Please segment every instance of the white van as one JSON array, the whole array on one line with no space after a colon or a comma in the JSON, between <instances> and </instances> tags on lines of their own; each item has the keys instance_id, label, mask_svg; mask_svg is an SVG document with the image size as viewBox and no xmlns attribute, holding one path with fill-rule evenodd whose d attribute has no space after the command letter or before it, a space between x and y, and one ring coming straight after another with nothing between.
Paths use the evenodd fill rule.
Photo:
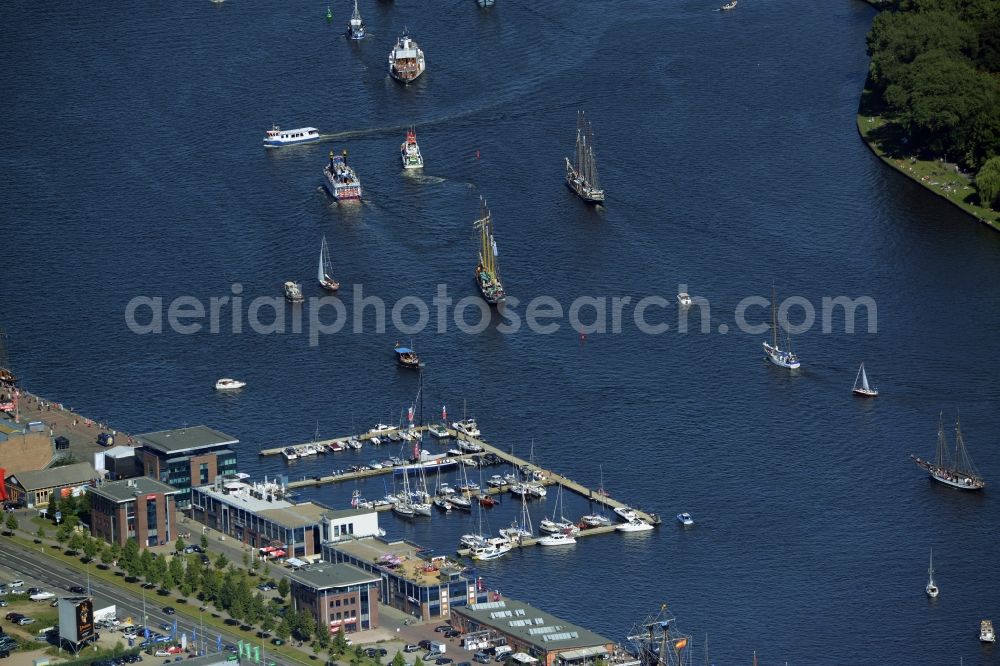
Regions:
<instances>
[{"instance_id":1,"label":"white van","mask_svg":"<svg viewBox=\"0 0 1000 666\"><path fill-rule=\"evenodd\" d=\"M503 661L514 651L511 647L507 645L499 645L494 648L494 654L497 661Z\"/></svg>"}]
</instances>

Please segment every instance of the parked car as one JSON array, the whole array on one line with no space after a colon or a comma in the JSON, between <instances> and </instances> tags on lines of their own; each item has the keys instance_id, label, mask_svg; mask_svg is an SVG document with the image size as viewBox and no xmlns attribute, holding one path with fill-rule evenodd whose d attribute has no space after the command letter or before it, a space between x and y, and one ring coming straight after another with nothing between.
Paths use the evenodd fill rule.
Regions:
<instances>
[{"instance_id":1,"label":"parked car","mask_svg":"<svg viewBox=\"0 0 1000 666\"><path fill-rule=\"evenodd\" d=\"M418 646L422 649L426 650L430 650L431 645L431 641L426 639L419 641Z\"/></svg>"},{"instance_id":2,"label":"parked car","mask_svg":"<svg viewBox=\"0 0 1000 666\"><path fill-rule=\"evenodd\" d=\"M5 600L0 599L0 607L5 607L9 605L9 602Z\"/></svg>"},{"instance_id":3,"label":"parked car","mask_svg":"<svg viewBox=\"0 0 1000 666\"><path fill-rule=\"evenodd\" d=\"M24 617L22 614L15 612L10 612L5 615L5 619L9 621L16 622L19 618Z\"/></svg>"},{"instance_id":4,"label":"parked car","mask_svg":"<svg viewBox=\"0 0 1000 666\"><path fill-rule=\"evenodd\" d=\"M11 582L9 585L10 588L16 588L23 587L24 585L24 581L19 579Z\"/></svg>"},{"instance_id":5,"label":"parked car","mask_svg":"<svg viewBox=\"0 0 1000 666\"><path fill-rule=\"evenodd\" d=\"M167 606L162 609L165 614L169 615L173 615L177 612L176 611L173 607Z\"/></svg>"},{"instance_id":6,"label":"parked car","mask_svg":"<svg viewBox=\"0 0 1000 666\"><path fill-rule=\"evenodd\" d=\"M21 616L16 622L18 625L23 626L33 624L35 621L35 619L27 616Z\"/></svg>"},{"instance_id":7,"label":"parked car","mask_svg":"<svg viewBox=\"0 0 1000 666\"><path fill-rule=\"evenodd\" d=\"M453 663L453 659L446 657L439 657L433 662L439 666L445 666Z\"/></svg>"},{"instance_id":8,"label":"parked car","mask_svg":"<svg viewBox=\"0 0 1000 666\"><path fill-rule=\"evenodd\" d=\"M447 631L443 632L444 638L453 638L461 636L461 632L454 629L450 629Z\"/></svg>"},{"instance_id":9,"label":"parked car","mask_svg":"<svg viewBox=\"0 0 1000 666\"><path fill-rule=\"evenodd\" d=\"M434 631L438 633L445 632L450 630L453 628L449 625L445 624L446 625L440 625L436 627L435 627Z\"/></svg>"},{"instance_id":10,"label":"parked car","mask_svg":"<svg viewBox=\"0 0 1000 666\"><path fill-rule=\"evenodd\" d=\"M412 644L406 644L402 650L406 653L411 653L419 651L421 648L420 646Z\"/></svg>"}]
</instances>

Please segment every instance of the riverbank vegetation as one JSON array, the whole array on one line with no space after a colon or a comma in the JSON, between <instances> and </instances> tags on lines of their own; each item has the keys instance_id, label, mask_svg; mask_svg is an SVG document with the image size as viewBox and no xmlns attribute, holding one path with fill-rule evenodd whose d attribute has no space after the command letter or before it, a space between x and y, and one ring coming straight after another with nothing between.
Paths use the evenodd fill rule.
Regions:
<instances>
[{"instance_id":1,"label":"riverbank vegetation","mask_svg":"<svg viewBox=\"0 0 1000 666\"><path fill-rule=\"evenodd\" d=\"M968 203L1000 210L1000 61L1000 0L892 0L874 21L867 40L871 61L869 75L859 114L871 119L866 136L890 159L950 163L970 174Z\"/></svg>"}]
</instances>

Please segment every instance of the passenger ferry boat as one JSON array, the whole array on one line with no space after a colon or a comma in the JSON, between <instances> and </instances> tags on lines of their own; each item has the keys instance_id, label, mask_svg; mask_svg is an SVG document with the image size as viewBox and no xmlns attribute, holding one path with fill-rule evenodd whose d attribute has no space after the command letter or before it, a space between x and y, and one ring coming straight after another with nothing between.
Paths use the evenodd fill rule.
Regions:
<instances>
[{"instance_id":1,"label":"passenger ferry boat","mask_svg":"<svg viewBox=\"0 0 1000 666\"><path fill-rule=\"evenodd\" d=\"M316 128L310 127L288 130L280 130L279 125L273 125L271 130L267 131L263 142L264 148L271 148L316 141L320 138L319 132Z\"/></svg>"},{"instance_id":2,"label":"passenger ferry boat","mask_svg":"<svg viewBox=\"0 0 1000 666\"><path fill-rule=\"evenodd\" d=\"M404 169L415 169L424 167L424 163L420 149L417 143L415 129L411 128L407 131L406 140L401 145L401 157Z\"/></svg>"},{"instance_id":3,"label":"passenger ferry boat","mask_svg":"<svg viewBox=\"0 0 1000 666\"><path fill-rule=\"evenodd\" d=\"M335 155L333 150L329 152L329 164L324 167L324 185L332 197L337 201L350 200L361 200L362 193L360 181L354 171L347 163L347 152L345 149L340 156Z\"/></svg>"},{"instance_id":4,"label":"passenger ferry boat","mask_svg":"<svg viewBox=\"0 0 1000 666\"><path fill-rule=\"evenodd\" d=\"M361 17L356 0L355 0L354 5L353 13L349 23L346 35L348 39L355 40L360 40L364 38L366 34L365 25Z\"/></svg>"},{"instance_id":5,"label":"passenger ferry boat","mask_svg":"<svg viewBox=\"0 0 1000 666\"><path fill-rule=\"evenodd\" d=\"M402 83L407 84L415 80L424 72L426 67L424 53L405 30L403 36L398 39L396 44L389 55L389 71L391 76Z\"/></svg>"}]
</instances>

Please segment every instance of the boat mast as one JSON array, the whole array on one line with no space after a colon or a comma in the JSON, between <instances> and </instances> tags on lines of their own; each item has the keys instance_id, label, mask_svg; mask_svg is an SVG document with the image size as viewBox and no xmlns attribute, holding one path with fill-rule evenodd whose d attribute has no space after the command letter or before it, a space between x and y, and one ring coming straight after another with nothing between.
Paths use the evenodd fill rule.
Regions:
<instances>
[{"instance_id":1,"label":"boat mast","mask_svg":"<svg viewBox=\"0 0 1000 666\"><path fill-rule=\"evenodd\" d=\"M928 584L929 586L934 584L933 577L934 570L933 567L933 550L931 547L930 553L930 557L928 573L929 575L929 580Z\"/></svg>"},{"instance_id":2,"label":"boat mast","mask_svg":"<svg viewBox=\"0 0 1000 666\"><path fill-rule=\"evenodd\" d=\"M955 465L955 471L970 477L979 477L978 473L974 466L965 446L960 427L960 416L957 416L956 423L956 440Z\"/></svg>"},{"instance_id":3,"label":"boat mast","mask_svg":"<svg viewBox=\"0 0 1000 666\"><path fill-rule=\"evenodd\" d=\"M592 187L598 189L596 166L595 156L593 146L593 136L591 124L588 122L586 126L587 156L587 183Z\"/></svg>"},{"instance_id":4,"label":"boat mast","mask_svg":"<svg viewBox=\"0 0 1000 666\"><path fill-rule=\"evenodd\" d=\"M951 467L951 462L949 456L946 438L943 427L943 411L939 415L939 423L935 465L939 469L946 469Z\"/></svg>"},{"instance_id":5,"label":"boat mast","mask_svg":"<svg viewBox=\"0 0 1000 666\"><path fill-rule=\"evenodd\" d=\"M773 344L776 349L778 348L777 323L776 314L776 293L774 285L772 285L772 324Z\"/></svg>"}]
</instances>

